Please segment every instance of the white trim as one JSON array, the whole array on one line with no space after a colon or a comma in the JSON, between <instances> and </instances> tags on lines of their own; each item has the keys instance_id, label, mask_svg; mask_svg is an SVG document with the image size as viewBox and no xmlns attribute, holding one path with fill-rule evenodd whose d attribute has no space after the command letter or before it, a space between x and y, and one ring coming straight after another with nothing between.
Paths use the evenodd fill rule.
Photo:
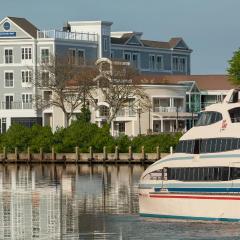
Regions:
<instances>
[{"instance_id":1,"label":"white trim","mask_svg":"<svg viewBox=\"0 0 240 240\"><path fill-rule=\"evenodd\" d=\"M141 58L139 56L141 55L137 52L133 52L132 55L132 60L131 61L133 64L134 66L135 61L134 63L133 57L134 55L137 56L137 62L136 60L137 65L136 63L136 68L139 69L141 68L141 60L140 62Z\"/></svg>"},{"instance_id":2,"label":"white trim","mask_svg":"<svg viewBox=\"0 0 240 240\"><path fill-rule=\"evenodd\" d=\"M24 70L21 70L21 82L22 86L24 84L31 84L32 86L33 78L33 71L28 69ZM25 81L23 81L22 75L23 77L22 73L25 72L25 75L27 71L28 72L28 76L29 80L27 82L26 79L26 74L25 77Z\"/></svg>"},{"instance_id":3,"label":"white trim","mask_svg":"<svg viewBox=\"0 0 240 240\"><path fill-rule=\"evenodd\" d=\"M21 102L24 103L32 103L33 99L33 94L31 93L27 93L23 92L22 94L21 92ZM25 95L25 98L27 94L28 96L28 101L29 102L24 101L26 102L23 102L23 99L22 96ZM30 100L29 96L31 96L31 101L29 101ZM25 99L26 101L26 97Z\"/></svg>"},{"instance_id":4,"label":"white trim","mask_svg":"<svg viewBox=\"0 0 240 240\"><path fill-rule=\"evenodd\" d=\"M21 62L25 63L32 62L33 58L33 47L32 45L30 46L22 46L21 49L21 54L20 52L21 58ZM28 49L27 51L27 55L28 57L26 60L25 56L26 54L25 50ZM29 55L29 49L31 49L31 58L29 58L30 53ZM24 48L24 53L22 53L22 51ZM24 54L24 58L22 58L23 56Z\"/></svg>"},{"instance_id":5,"label":"white trim","mask_svg":"<svg viewBox=\"0 0 240 240\"><path fill-rule=\"evenodd\" d=\"M36 39L28 33L13 21L9 18L7 17L5 17L0 23L1 24L6 21L7 18L8 20L9 21L14 25L18 27L20 30L21 28L21 31L25 33L27 35L32 39Z\"/></svg>"},{"instance_id":6,"label":"white trim","mask_svg":"<svg viewBox=\"0 0 240 240\"><path fill-rule=\"evenodd\" d=\"M11 64L7 64L3 63L5 64L0 64L0 67L26 67L35 66L34 63L33 63L26 65L26 63L19 63Z\"/></svg>"},{"instance_id":7,"label":"white trim","mask_svg":"<svg viewBox=\"0 0 240 240\"><path fill-rule=\"evenodd\" d=\"M124 44L126 45L135 46L139 46L139 45L129 44L127 43L131 42L129 41L133 39L133 36L136 40L137 38L137 42L138 41L141 47L142 46L144 46L142 42L140 42L142 41L138 39L134 33L133 34Z\"/></svg>"},{"instance_id":8,"label":"white trim","mask_svg":"<svg viewBox=\"0 0 240 240\"><path fill-rule=\"evenodd\" d=\"M159 54L157 55L156 56L156 64L155 65L157 73L158 72L162 72L164 69L164 55ZM157 58L160 57L161 59L161 65L159 69L158 70L157 64L158 66L157 62L158 64Z\"/></svg>"},{"instance_id":9,"label":"white trim","mask_svg":"<svg viewBox=\"0 0 240 240\"><path fill-rule=\"evenodd\" d=\"M49 50L48 62L47 63L51 62L50 61L50 57L51 51L50 50L50 46L46 47L41 47L39 48L40 56L40 66L43 62L42 61L42 50Z\"/></svg>"},{"instance_id":10,"label":"white trim","mask_svg":"<svg viewBox=\"0 0 240 240\"><path fill-rule=\"evenodd\" d=\"M170 95L152 95L151 98L165 98L163 99L168 98L180 98L185 99L185 96Z\"/></svg>"},{"instance_id":11,"label":"white trim","mask_svg":"<svg viewBox=\"0 0 240 240\"><path fill-rule=\"evenodd\" d=\"M159 52L168 54L173 53L180 54L184 54L188 55L193 51L191 50L185 50L175 49L157 48L142 46L127 45L121 44L116 44L112 43L112 49L119 49L123 50L127 48L128 49L137 49L142 52L153 52L151 53Z\"/></svg>"},{"instance_id":12,"label":"white trim","mask_svg":"<svg viewBox=\"0 0 240 240\"><path fill-rule=\"evenodd\" d=\"M8 66L10 66L11 64L11 67L14 62L14 54L13 47L4 47L3 51L4 49L3 56L3 63ZM7 50L12 50L12 63L6 63L6 59L5 56L6 58L5 51Z\"/></svg>"},{"instance_id":13,"label":"white trim","mask_svg":"<svg viewBox=\"0 0 240 240\"><path fill-rule=\"evenodd\" d=\"M149 68L149 72L150 71L154 72L155 70L155 62L156 58L155 54L149 54L148 57L149 62L148 60L149 65L148 63ZM151 68L151 63L152 57L154 59L153 64L153 68Z\"/></svg>"},{"instance_id":14,"label":"white trim","mask_svg":"<svg viewBox=\"0 0 240 240\"><path fill-rule=\"evenodd\" d=\"M35 40L29 39L24 39L24 41L20 41L20 39L9 39L11 38L7 39L6 38L2 39L0 37L0 45L6 45L6 39L9 46L10 45L23 45L27 43L28 44L33 44Z\"/></svg>"},{"instance_id":15,"label":"white trim","mask_svg":"<svg viewBox=\"0 0 240 240\"><path fill-rule=\"evenodd\" d=\"M14 88L14 70L4 70L4 79L3 77L4 81L4 88ZM13 86L6 86L6 73L12 73L13 75Z\"/></svg>"}]
</instances>

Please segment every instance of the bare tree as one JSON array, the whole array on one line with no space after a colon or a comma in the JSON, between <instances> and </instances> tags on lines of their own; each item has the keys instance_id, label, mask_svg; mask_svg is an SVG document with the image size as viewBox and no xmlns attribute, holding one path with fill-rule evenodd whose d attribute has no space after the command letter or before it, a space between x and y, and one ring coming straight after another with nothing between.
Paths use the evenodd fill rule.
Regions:
<instances>
[{"instance_id":1,"label":"bare tree","mask_svg":"<svg viewBox=\"0 0 240 240\"><path fill-rule=\"evenodd\" d=\"M109 126L116 116L119 111L126 107L130 107L134 111L139 107L143 109L150 105L150 101L148 95L145 93L136 77L138 74L136 70L127 62L119 61L112 61L108 59L101 59L96 62L99 70L99 74L95 80L97 84L98 97L102 96L102 100L106 103L108 107L107 118L107 122Z\"/></svg>"},{"instance_id":2,"label":"bare tree","mask_svg":"<svg viewBox=\"0 0 240 240\"><path fill-rule=\"evenodd\" d=\"M70 61L68 57L53 57L51 56L49 61L44 62L39 64L40 65L37 71L36 76L35 84L37 88L37 92L34 99L35 105L37 110L43 110L50 107L54 106L59 108L63 111L65 118L65 127L69 126L69 121L75 111L86 105L86 100L93 86L93 80L96 76L97 73L95 67L91 65L76 64Z\"/></svg>"}]
</instances>

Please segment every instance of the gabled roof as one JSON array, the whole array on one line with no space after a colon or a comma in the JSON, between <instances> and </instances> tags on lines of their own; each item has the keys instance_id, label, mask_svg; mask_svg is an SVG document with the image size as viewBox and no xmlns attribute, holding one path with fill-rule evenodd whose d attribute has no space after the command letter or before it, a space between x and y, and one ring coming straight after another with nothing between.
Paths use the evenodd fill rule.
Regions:
<instances>
[{"instance_id":1,"label":"gabled roof","mask_svg":"<svg viewBox=\"0 0 240 240\"><path fill-rule=\"evenodd\" d=\"M182 38L177 37L175 38L171 38L169 42L170 47L173 48L180 48L189 49L187 45ZM183 47L179 47L179 46L181 43Z\"/></svg>"},{"instance_id":2,"label":"gabled roof","mask_svg":"<svg viewBox=\"0 0 240 240\"><path fill-rule=\"evenodd\" d=\"M123 36L119 38L115 37L111 37L111 43L116 44L125 44L130 38L134 36L134 33L126 33L122 35Z\"/></svg>"},{"instance_id":3,"label":"gabled roof","mask_svg":"<svg viewBox=\"0 0 240 240\"><path fill-rule=\"evenodd\" d=\"M169 44L169 42L152 41L150 40L142 40L143 43L145 47L160 48L169 49L171 48Z\"/></svg>"},{"instance_id":4,"label":"gabled roof","mask_svg":"<svg viewBox=\"0 0 240 240\"><path fill-rule=\"evenodd\" d=\"M21 28L30 35L34 38L37 38L37 34L38 28L31 23L27 20L24 18L12 17L8 16L9 19Z\"/></svg>"},{"instance_id":5,"label":"gabled roof","mask_svg":"<svg viewBox=\"0 0 240 240\"><path fill-rule=\"evenodd\" d=\"M229 80L228 75L141 75L137 77L138 79L139 84L180 84L184 82L188 82L195 81L197 85L200 90L229 90L236 87Z\"/></svg>"},{"instance_id":6,"label":"gabled roof","mask_svg":"<svg viewBox=\"0 0 240 240\"><path fill-rule=\"evenodd\" d=\"M191 50L192 49L189 49L187 45L182 38L171 38L170 41L166 42L161 41L143 40L139 40L139 43L146 47L157 48L166 49L170 49L175 48ZM111 37L111 43L114 44L118 44L122 45L127 44L127 43L134 35L134 33L128 33L124 34L120 37ZM181 42L184 47L178 47L178 46Z\"/></svg>"}]
</instances>

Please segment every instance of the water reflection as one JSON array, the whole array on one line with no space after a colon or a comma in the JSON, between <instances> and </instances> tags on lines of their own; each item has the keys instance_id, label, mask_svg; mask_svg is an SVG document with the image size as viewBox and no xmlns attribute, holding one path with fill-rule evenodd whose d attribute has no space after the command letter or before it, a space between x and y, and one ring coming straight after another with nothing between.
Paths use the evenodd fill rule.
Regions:
<instances>
[{"instance_id":1,"label":"water reflection","mask_svg":"<svg viewBox=\"0 0 240 240\"><path fill-rule=\"evenodd\" d=\"M142 166L108 166L96 165L92 166L84 165L69 165L65 166L61 165L0 165L0 239L89 239L121 239L121 232L111 227L111 220L106 216L117 214L136 214L138 210L137 186L139 178L144 169Z\"/></svg>"},{"instance_id":2,"label":"water reflection","mask_svg":"<svg viewBox=\"0 0 240 240\"><path fill-rule=\"evenodd\" d=\"M92 166L84 165L31 165L0 165L0 240L37 240L61 240L94 239L117 240L134 239L138 240L181 239L239 239L239 223L228 223L176 221L142 218L138 216L138 182L141 174L144 170L144 166L112 165L96 165Z\"/></svg>"}]
</instances>

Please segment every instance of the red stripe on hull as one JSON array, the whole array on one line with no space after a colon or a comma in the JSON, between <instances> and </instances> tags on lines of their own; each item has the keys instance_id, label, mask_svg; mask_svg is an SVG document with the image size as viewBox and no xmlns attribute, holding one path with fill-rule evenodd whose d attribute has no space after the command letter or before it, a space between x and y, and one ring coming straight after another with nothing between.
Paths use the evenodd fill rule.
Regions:
<instances>
[{"instance_id":1,"label":"red stripe on hull","mask_svg":"<svg viewBox=\"0 0 240 240\"><path fill-rule=\"evenodd\" d=\"M184 195L186 196L174 195L150 195L151 198L165 198L182 199L201 199L218 200L240 200L240 197L222 197L220 196L218 197L214 196L216 197L206 196L188 196Z\"/></svg>"}]
</instances>

